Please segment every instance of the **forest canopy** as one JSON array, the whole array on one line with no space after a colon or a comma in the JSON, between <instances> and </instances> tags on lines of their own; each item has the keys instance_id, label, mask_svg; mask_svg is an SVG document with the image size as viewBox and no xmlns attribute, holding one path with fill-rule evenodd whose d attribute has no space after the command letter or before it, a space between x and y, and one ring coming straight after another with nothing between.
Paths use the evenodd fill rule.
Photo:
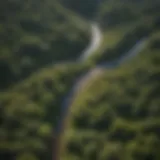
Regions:
<instances>
[{"instance_id":1,"label":"forest canopy","mask_svg":"<svg viewBox=\"0 0 160 160\"><path fill-rule=\"evenodd\" d=\"M0 1L0 71L1 75L0 82L0 159L5 160L49 160L53 159L53 155L56 151L61 160L160 160L160 155L159 151L160 145L160 74L160 0L153 0L65 0L37 0L33 1L29 0L7 0L5 1ZM92 54L92 56L82 63L78 63L77 59L88 45L91 39L91 31L90 27L93 20L97 23L103 36L101 46ZM114 63L135 47L141 40L145 40L145 44L142 50L130 59L121 63ZM108 68L102 67L102 64L108 64L112 63L113 68ZM79 85L79 80L86 82L84 86ZM64 108L64 102L69 97L70 103L66 103ZM63 128L64 132L59 132L59 127ZM75 87L78 92L71 92ZM58 126L61 121L65 125ZM65 114L63 109L69 110ZM59 142L57 146L56 141Z\"/></svg>"}]
</instances>

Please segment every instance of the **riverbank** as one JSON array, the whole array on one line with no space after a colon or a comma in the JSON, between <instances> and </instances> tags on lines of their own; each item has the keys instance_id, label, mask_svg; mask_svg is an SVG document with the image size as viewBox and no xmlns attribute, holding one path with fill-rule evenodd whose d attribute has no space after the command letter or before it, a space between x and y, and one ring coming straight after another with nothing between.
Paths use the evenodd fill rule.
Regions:
<instances>
[{"instance_id":1,"label":"riverbank","mask_svg":"<svg viewBox=\"0 0 160 160\"><path fill-rule=\"evenodd\" d=\"M160 60L159 49L154 45L158 43L154 39L153 41L152 36L146 42L142 40L141 44L137 45L130 50L130 55L123 59L120 59L120 63L116 67L106 68L102 74L94 79L89 81L84 90L77 95L69 106L69 113L65 122L65 127L61 141L62 142L60 156L62 160L73 159L77 157L80 159L91 159L93 155L97 159L108 159L108 157L115 157L116 159L120 158L128 160L126 157L138 159L139 156L135 153L139 153L145 160L148 156L148 153L158 157L159 151L155 145L159 143L159 133L157 129L159 126L159 92L156 91L159 90L160 65L159 60ZM138 145L142 140L146 145ZM138 50L140 54L134 53ZM143 152L146 148L148 152ZM134 146L133 143L138 144Z\"/></svg>"},{"instance_id":2,"label":"riverbank","mask_svg":"<svg viewBox=\"0 0 160 160\"><path fill-rule=\"evenodd\" d=\"M64 146L63 141L63 135L68 122L68 118L70 114L69 108L74 100L74 99L79 91L87 81L87 79L91 78L91 75L97 76L97 75L106 69L112 69L119 66L120 65L124 62L137 55L140 51L144 49L147 44L147 39L143 38L143 39L139 41L136 45L132 47L129 52L125 54L116 61L116 63L114 62L108 63L108 62L98 65L96 65L98 66L87 73L87 74L78 79L78 81L73 86L71 90L66 96L62 104L62 114L59 125L58 136L58 140L56 140L56 143L59 148L53 147L56 148L56 157L60 155L57 154L60 154L61 150L63 150L62 143ZM55 155L55 150L54 153ZM97 71L98 69L98 73ZM58 160L58 158L56 159Z\"/></svg>"}]
</instances>

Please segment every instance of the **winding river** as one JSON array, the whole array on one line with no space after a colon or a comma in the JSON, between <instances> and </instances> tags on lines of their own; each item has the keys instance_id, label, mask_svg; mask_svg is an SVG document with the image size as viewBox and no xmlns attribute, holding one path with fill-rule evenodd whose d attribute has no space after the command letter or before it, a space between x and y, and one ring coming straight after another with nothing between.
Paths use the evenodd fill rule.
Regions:
<instances>
[{"instance_id":1,"label":"winding river","mask_svg":"<svg viewBox=\"0 0 160 160\"><path fill-rule=\"evenodd\" d=\"M93 75L97 68L98 69L102 70L107 69L113 69L117 67L126 61L137 55L145 47L147 42L146 38L142 38L144 39L139 40L131 49L117 60L112 62L99 64L77 80L77 81L73 86L69 92L65 97L62 103L61 110L61 115L58 126L57 125L56 132L57 138L56 138L53 156L53 160L59 160L59 156L58 158L60 147L61 141L65 127L66 122L68 114L69 108L78 91L82 84L86 79L90 77L91 73L92 73ZM78 60L79 62L83 62L89 58L99 47L103 38L102 33L97 23L92 23L91 26L92 31L91 40L90 44L88 46L82 53Z\"/></svg>"},{"instance_id":2,"label":"winding river","mask_svg":"<svg viewBox=\"0 0 160 160\"><path fill-rule=\"evenodd\" d=\"M98 24L96 23L91 23L91 34L92 32L90 44L88 46L82 53L78 60L81 62L83 62L89 58L99 47L101 43L103 35L102 37L102 33Z\"/></svg>"}]
</instances>

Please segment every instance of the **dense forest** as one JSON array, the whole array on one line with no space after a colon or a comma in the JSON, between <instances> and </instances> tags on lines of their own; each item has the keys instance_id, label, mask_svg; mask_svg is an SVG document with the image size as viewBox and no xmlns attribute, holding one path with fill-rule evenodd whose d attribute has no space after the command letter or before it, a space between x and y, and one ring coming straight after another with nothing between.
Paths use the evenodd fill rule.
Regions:
<instances>
[{"instance_id":1,"label":"dense forest","mask_svg":"<svg viewBox=\"0 0 160 160\"><path fill-rule=\"evenodd\" d=\"M100 0L75 0L77 1L73 0L60 0L63 5L68 8L84 17L90 20L92 20L96 19L96 17L98 10L100 2Z\"/></svg>"},{"instance_id":2,"label":"dense forest","mask_svg":"<svg viewBox=\"0 0 160 160\"><path fill-rule=\"evenodd\" d=\"M112 70L106 70L99 76L88 84L83 91L77 95L77 97L73 102L71 106L67 125L64 134L63 140L64 150L62 150L62 159L67 160L123 160L160 160L160 155L159 151L160 145L160 99L159 101L160 93L160 48L160 38L159 40L160 30L152 36L147 45L140 55L116 69Z\"/></svg>"},{"instance_id":3,"label":"dense forest","mask_svg":"<svg viewBox=\"0 0 160 160\"><path fill-rule=\"evenodd\" d=\"M103 29L105 36L104 43L94 56L92 60L97 63L103 63L115 61L122 55L130 50L140 39L145 38L147 39L147 45L141 52L139 55L115 69L107 70L103 71L97 78L91 79L81 92L77 94L77 98L75 98L70 107L70 109L65 130L62 139L62 144L60 150L61 159L66 160L139 160L159 160L160 158L159 150L160 146L160 103L159 99L160 95L160 54L160 13L159 15L160 3L157 1L115 1L111 0L109 1L103 1L99 14L99 22ZM113 33L119 33L116 35Z\"/></svg>"},{"instance_id":4,"label":"dense forest","mask_svg":"<svg viewBox=\"0 0 160 160\"><path fill-rule=\"evenodd\" d=\"M79 92L75 94L69 107L68 113L65 119L64 133L61 134L61 148L57 148L60 160L160 160L160 135L160 57L160 4L159 0L70 0L38 0L34 1L28 0L8 0L0 2L0 70L1 74L0 83L0 159L5 160L51 160L54 152L53 149L54 143L58 136L57 131L58 124L61 118L62 107L64 100L75 84L80 77L87 76L88 72L93 69L99 64L103 64L117 60L126 53L136 44L142 39L146 38L146 44L142 51L135 57L112 69L102 69L99 75L94 78L90 77L87 83ZM89 59L82 63L76 63L76 60L89 43L91 34L90 21L96 21L100 26L101 31L103 35L103 40L100 47Z\"/></svg>"},{"instance_id":5,"label":"dense forest","mask_svg":"<svg viewBox=\"0 0 160 160\"><path fill-rule=\"evenodd\" d=\"M4 89L9 86L29 76L33 72L38 69L50 64L56 63L63 60L75 60L80 54L83 49L87 45L89 38L89 34L88 24L83 20L68 10L64 8L55 0L48 0L44 2L43 0L31 1L8 0L6 1L0 1L0 35L1 39L0 44L0 72L4 74L0 81L0 89Z\"/></svg>"}]
</instances>

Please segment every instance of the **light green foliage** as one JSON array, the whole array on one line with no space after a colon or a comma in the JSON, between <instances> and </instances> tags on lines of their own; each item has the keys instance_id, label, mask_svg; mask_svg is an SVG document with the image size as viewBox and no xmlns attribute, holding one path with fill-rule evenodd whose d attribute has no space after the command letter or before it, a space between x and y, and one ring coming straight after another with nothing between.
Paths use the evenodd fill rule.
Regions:
<instances>
[{"instance_id":1,"label":"light green foliage","mask_svg":"<svg viewBox=\"0 0 160 160\"><path fill-rule=\"evenodd\" d=\"M32 154L34 159L40 159L40 157L46 158L51 156L51 151L52 139L54 136L57 123L58 124L63 98L71 88L73 83L75 83L76 77L85 72L85 67L81 66L63 65L65 66L57 66L45 69L26 80L22 83L16 86L12 89L0 94L0 120L1 124L0 129L0 155L4 158L5 153L9 156L17 155L17 160L25 160L28 156L32 158ZM26 152L25 153L21 155L22 152ZM27 153L33 153L30 155Z\"/></svg>"},{"instance_id":2,"label":"light green foliage","mask_svg":"<svg viewBox=\"0 0 160 160\"><path fill-rule=\"evenodd\" d=\"M29 153L24 153L16 157L17 160L38 160L33 154Z\"/></svg>"},{"instance_id":3,"label":"light green foliage","mask_svg":"<svg viewBox=\"0 0 160 160\"><path fill-rule=\"evenodd\" d=\"M160 109L159 102L160 92L159 94L160 86L159 82L160 74L160 56L159 54L160 50L153 46L157 37L153 35L148 46L139 56L134 58L131 62L128 62L117 69L110 71L106 70L103 75L92 82L85 90L85 91L78 96L71 107L71 113L70 124L65 133L66 149L62 157L64 160L68 157L72 157L71 155L77 156L81 159L86 160L109 160L113 159L120 160L145 160L147 159L158 160L160 156L159 151L160 137L159 139L160 115Z\"/></svg>"},{"instance_id":4,"label":"light green foliage","mask_svg":"<svg viewBox=\"0 0 160 160\"><path fill-rule=\"evenodd\" d=\"M85 86L85 90L80 90L77 97L73 100L67 119L68 125L62 138L62 146L64 143L64 150L60 154L62 160L160 160L159 150L160 138L159 134L160 122L160 91L160 87L159 83L160 79L160 35L159 0L102 0L101 5L97 7L98 0L93 3L93 0L61 0L61 4L56 0L26 0L7 0L0 2L0 70L1 74L0 87L4 91L0 93L0 159L5 160L50 160L53 152L53 141L57 130L57 123L60 119L60 113L63 100L75 83L78 77L82 75L97 63L115 60L130 49L137 41L145 36L149 38L147 47L136 57L115 69L103 71L101 76L95 77ZM95 56L82 65L78 65L74 63L62 63L52 66L53 63L63 60L74 60L88 44L90 30L89 23L81 17L91 20L96 19L100 24L103 36L103 41Z\"/></svg>"}]
</instances>

